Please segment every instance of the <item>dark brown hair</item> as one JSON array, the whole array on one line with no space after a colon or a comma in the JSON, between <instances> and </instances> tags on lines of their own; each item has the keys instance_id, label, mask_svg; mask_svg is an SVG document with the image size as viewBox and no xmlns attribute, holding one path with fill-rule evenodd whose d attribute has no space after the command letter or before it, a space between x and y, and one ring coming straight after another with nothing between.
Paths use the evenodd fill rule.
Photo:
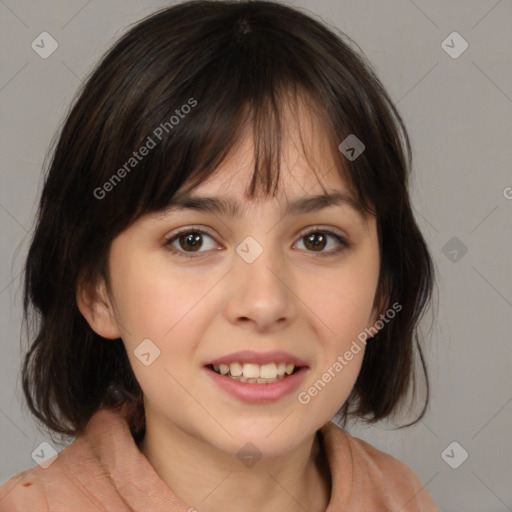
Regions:
<instances>
[{"instance_id":1,"label":"dark brown hair","mask_svg":"<svg viewBox=\"0 0 512 512\"><path fill-rule=\"evenodd\" d=\"M270 1L221 1L195 0L171 6L137 23L107 53L83 85L67 117L47 167L35 230L26 262L24 280L24 319L29 327L31 313L37 313L31 344L25 358L22 374L23 388L31 412L50 429L68 435L80 434L91 415L101 407L125 404L131 408L130 425L135 438L140 437L144 423L142 392L131 369L122 340L106 340L95 334L77 308L75 292L79 280L108 279L107 266L110 244L119 233L143 215L164 209L177 191L185 185L191 189L209 177L236 144L247 127L253 126L255 166L248 197L274 193L278 184L283 105L300 96L309 98L324 122L339 171L365 211L376 215L381 258L378 294L403 307L368 344L360 373L350 396L340 411L345 420L349 415L373 422L394 414L415 382L417 354L426 379L427 395L419 419L423 417L428 403L428 380L417 326L431 297L434 280L432 261L413 215L407 189L412 157L409 139L399 114L366 58L351 47L354 41L297 9ZM352 133L365 144L365 151L353 161L345 157L337 146ZM145 157L132 161L135 152L151 139L154 145Z\"/></svg>"}]
</instances>

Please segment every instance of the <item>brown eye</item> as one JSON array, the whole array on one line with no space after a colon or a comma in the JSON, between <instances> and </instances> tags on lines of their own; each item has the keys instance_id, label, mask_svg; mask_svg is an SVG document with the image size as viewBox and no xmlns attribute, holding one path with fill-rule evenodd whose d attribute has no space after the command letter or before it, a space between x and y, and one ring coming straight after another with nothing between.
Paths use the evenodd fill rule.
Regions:
<instances>
[{"instance_id":1,"label":"brown eye","mask_svg":"<svg viewBox=\"0 0 512 512\"><path fill-rule=\"evenodd\" d=\"M200 256L200 255L208 250L217 248L218 246L210 235L202 230L189 228L178 233L166 240L165 244L172 252L181 256L190 257ZM205 244L205 240L210 239L210 247L208 247L208 243Z\"/></svg>"},{"instance_id":2,"label":"brown eye","mask_svg":"<svg viewBox=\"0 0 512 512\"><path fill-rule=\"evenodd\" d=\"M327 230L316 229L305 234L301 237L299 242L303 243L307 252L317 253L316 256L333 256L350 247L349 242L342 236ZM331 239L335 239L334 247L327 250L323 250L329 245Z\"/></svg>"},{"instance_id":3,"label":"brown eye","mask_svg":"<svg viewBox=\"0 0 512 512\"><path fill-rule=\"evenodd\" d=\"M320 232L316 232L308 235L303 238L306 240L305 245L308 249L315 251L319 250L320 252L325 247L327 243L326 238L324 234Z\"/></svg>"},{"instance_id":4,"label":"brown eye","mask_svg":"<svg viewBox=\"0 0 512 512\"><path fill-rule=\"evenodd\" d=\"M202 243L202 238L200 233L192 232L188 234L178 236L179 245L185 250L190 250L195 251L201 247Z\"/></svg>"}]
</instances>

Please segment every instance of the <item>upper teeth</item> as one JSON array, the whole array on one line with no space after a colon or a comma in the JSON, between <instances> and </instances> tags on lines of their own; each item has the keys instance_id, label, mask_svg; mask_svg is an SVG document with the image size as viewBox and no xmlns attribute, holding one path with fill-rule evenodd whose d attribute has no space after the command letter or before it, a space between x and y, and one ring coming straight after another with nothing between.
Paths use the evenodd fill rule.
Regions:
<instances>
[{"instance_id":1,"label":"upper teeth","mask_svg":"<svg viewBox=\"0 0 512 512\"><path fill-rule=\"evenodd\" d=\"M223 375L230 373L232 376L237 377L254 378L258 378L273 379L284 376L285 373L289 375L294 372L295 365L291 363L270 363L261 365L250 363L241 364L241 363L236 362L229 365L225 364L213 365L214 370L221 373Z\"/></svg>"}]
</instances>

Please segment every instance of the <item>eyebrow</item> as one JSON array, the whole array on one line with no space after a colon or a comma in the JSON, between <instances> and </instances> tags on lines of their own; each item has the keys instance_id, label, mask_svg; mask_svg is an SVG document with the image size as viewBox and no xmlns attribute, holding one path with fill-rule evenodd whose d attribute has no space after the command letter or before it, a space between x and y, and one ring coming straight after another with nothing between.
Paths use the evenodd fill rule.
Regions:
<instances>
[{"instance_id":1,"label":"eyebrow","mask_svg":"<svg viewBox=\"0 0 512 512\"><path fill-rule=\"evenodd\" d=\"M367 216L365 211L361 204L351 196L342 192L335 192L328 194L321 194L305 196L287 203L284 213L284 215L303 214L314 212L334 206L346 206L354 210L363 221L367 222ZM179 195L172 198L165 209L165 213L189 209L197 211L222 215L233 217L241 215L242 207L238 202L229 198L221 197L207 197L187 195Z\"/></svg>"}]
</instances>

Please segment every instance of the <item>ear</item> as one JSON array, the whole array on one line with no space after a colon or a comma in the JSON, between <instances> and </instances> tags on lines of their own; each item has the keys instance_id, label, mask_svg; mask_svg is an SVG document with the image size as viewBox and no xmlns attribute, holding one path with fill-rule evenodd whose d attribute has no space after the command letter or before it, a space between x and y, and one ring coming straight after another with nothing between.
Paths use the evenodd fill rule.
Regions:
<instances>
[{"instance_id":1,"label":"ear","mask_svg":"<svg viewBox=\"0 0 512 512\"><path fill-rule=\"evenodd\" d=\"M94 283L87 283L82 280L78 283L76 290L76 299L78 308L92 329L99 335L105 338L112 339L120 338L121 334L115 318L114 311L106 289L105 281L102 279Z\"/></svg>"}]
</instances>

